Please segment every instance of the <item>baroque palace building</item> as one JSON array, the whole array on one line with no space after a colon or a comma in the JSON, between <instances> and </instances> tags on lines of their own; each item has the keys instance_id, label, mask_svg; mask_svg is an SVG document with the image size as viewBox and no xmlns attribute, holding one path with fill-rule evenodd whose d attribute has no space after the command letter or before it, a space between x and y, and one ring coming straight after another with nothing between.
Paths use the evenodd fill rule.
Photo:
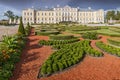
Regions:
<instances>
[{"instance_id":1,"label":"baroque palace building","mask_svg":"<svg viewBox=\"0 0 120 80\"><path fill-rule=\"evenodd\" d=\"M39 10L31 9L26 9L22 11L22 15L23 23L26 24L27 22L32 23L37 23L35 24L44 23L57 23L65 21L68 21L82 23L104 23L104 10L102 9L97 10L93 10L90 8L86 9L88 10L84 10L77 8L73 8L69 6L65 6L63 7L58 7L50 9Z\"/></svg>"}]
</instances>

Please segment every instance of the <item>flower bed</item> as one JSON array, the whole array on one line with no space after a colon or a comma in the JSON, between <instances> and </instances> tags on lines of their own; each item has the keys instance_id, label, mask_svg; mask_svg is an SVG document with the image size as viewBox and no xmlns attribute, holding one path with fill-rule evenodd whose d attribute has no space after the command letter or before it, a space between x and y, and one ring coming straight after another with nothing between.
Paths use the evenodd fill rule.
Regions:
<instances>
[{"instance_id":1,"label":"flower bed","mask_svg":"<svg viewBox=\"0 0 120 80\"><path fill-rule=\"evenodd\" d=\"M24 39L22 35L17 35L13 36L12 37L10 36L5 36L3 39L2 43L0 45L0 80L7 80L12 76L12 72L14 68L14 64L20 60L20 52L21 54L23 47L24 49L25 41L25 37Z\"/></svg>"},{"instance_id":2,"label":"flower bed","mask_svg":"<svg viewBox=\"0 0 120 80\"><path fill-rule=\"evenodd\" d=\"M116 55L120 57L120 48L116 48L109 45L107 45L101 42L97 42L96 45L98 47L104 51L113 55Z\"/></svg>"}]
</instances>

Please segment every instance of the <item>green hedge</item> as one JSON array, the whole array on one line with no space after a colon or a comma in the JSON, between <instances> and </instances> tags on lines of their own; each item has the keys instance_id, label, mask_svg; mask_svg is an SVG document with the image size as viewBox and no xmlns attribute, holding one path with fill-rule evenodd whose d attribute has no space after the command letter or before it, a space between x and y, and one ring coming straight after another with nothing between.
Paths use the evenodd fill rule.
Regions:
<instances>
[{"instance_id":1,"label":"green hedge","mask_svg":"<svg viewBox=\"0 0 120 80\"><path fill-rule=\"evenodd\" d=\"M51 34L56 35L61 33L58 31L47 31L45 32L35 32L36 35L53 35Z\"/></svg>"},{"instance_id":2,"label":"green hedge","mask_svg":"<svg viewBox=\"0 0 120 80\"><path fill-rule=\"evenodd\" d=\"M110 40L112 39L107 39L108 42L113 45L120 46L120 41Z\"/></svg>"},{"instance_id":3,"label":"green hedge","mask_svg":"<svg viewBox=\"0 0 120 80\"><path fill-rule=\"evenodd\" d=\"M76 38L72 35L57 35L55 36L50 36L50 39L57 40L64 40Z\"/></svg>"},{"instance_id":4,"label":"green hedge","mask_svg":"<svg viewBox=\"0 0 120 80\"><path fill-rule=\"evenodd\" d=\"M109 45L107 45L102 42L97 42L96 45L98 47L104 51L113 55L116 55L120 57L120 48L116 48Z\"/></svg>"},{"instance_id":5,"label":"green hedge","mask_svg":"<svg viewBox=\"0 0 120 80\"><path fill-rule=\"evenodd\" d=\"M90 47L90 41L86 40L84 41L82 41L70 44L64 45L57 51L55 52L51 55L50 56L43 64L41 67L41 68L38 75L39 79L40 77L44 77L50 75L59 71L63 71L65 69L78 63L82 60L85 54L86 53L92 55L90 54L95 54L91 56L98 56L96 57L102 56L102 53L99 52L91 48L93 47Z\"/></svg>"},{"instance_id":6,"label":"green hedge","mask_svg":"<svg viewBox=\"0 0 120 80\"><path fill-rule=\"evenodd\" d=\"M83 38L88 39L94 39L92 40L98 39L98 36L96 32L85 32L87 33L83 33L82 36Z\"/></svg>"},{"instance_id":7,"label":"green hedge","mask_svg":"<svg viewBox=\"0 0 120 80\"><path fill-rule=\"evenodd\" d=\"M79 41L79 39L71 39L69 40L50 40L48 41L42 40L38 43L41 45L59 45L64 44L73 43Z\"/></svg>"},{"instance_id":8,"label":"green hedge","mask_svg":"<svg viewBox=\"0 0 120 80\"><path fill-rule=\"evenodd\" d=\"M120 37L119 33L118 35L116 34L111 34L107 33L109 34L105 33L97 33L99 34L108 36L115 37Z\"/></svg>"}]
</instances>

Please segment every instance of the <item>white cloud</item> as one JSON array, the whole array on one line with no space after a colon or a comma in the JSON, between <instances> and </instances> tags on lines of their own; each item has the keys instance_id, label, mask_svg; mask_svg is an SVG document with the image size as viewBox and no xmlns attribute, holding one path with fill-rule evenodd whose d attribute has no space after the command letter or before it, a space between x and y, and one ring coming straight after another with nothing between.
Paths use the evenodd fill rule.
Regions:
<instances>
[{"instance_id":1,"label":"white cloud","mask_svg":"<svg viewBox=\"0 0 120 80\"><path fill-rule=\"evenodd\" d=\"M14 8L4 5L1 5L0 3L0 21L2 19L6 19L8 18L4 16L4 13L9 10L12 10L10 11L14 12L14 14L20 16L21 15L21 11L18 10Z\"/></svg>"}]
</instances>

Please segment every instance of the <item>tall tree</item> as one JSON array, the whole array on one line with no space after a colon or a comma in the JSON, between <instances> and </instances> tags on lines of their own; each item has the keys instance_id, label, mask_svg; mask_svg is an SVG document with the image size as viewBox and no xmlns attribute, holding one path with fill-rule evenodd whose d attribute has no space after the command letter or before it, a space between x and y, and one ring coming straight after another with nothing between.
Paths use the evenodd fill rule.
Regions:
<instances>
[{"instance_id":1,"label":"tall tree","mask_svg":"<svg viewBox=\"0 0 120 80\"><path fill-rule=\"evenodd\" d=\"M24 35L25 35L25 31L24 26L22 20L22 16L20 19L19 29L18 27L18 33L20 33Z\"/></svg>"},{"instance_id":2,"label":"tall tree","mask_svg":"<svg viewBox=\"0 0 120 80\"><path fill-rule=\"evenodd\" d=\"M112 18L112 20L115 20L115 11L108 11L106 15L106 19L109 20Z\"/></svg>"},{"instance_id":3,"label":"tall tree","mask_svg":"<svg viewBox=\"0 0 120 80\"><path fill-rule=\"evenodd\" d=\"M117 11L116 16L116 20L120 20L120 11Z\"/></svg>"},{"instance_id":4,"label":"tall tree","mask_svg":"<svg viewBox=\"0 0 120 80\"><path fill-rule=\"evenodd\" d=\"M17 20L19 19L19 16L15 15L14 18L16 21L17 24Z\"/></svg>"},{"instance_id":5,"label":"tall tree","mask_svg":"<svg viewBox=\"0 0 120 80\"><path fill-rule=\"evenodd\" d=\"M12 19L13 22L14 18L14 13L13 12L9 10L10 11L6 11L4 14L4 16L7 16L9 18L7 19Z\"/></svg>"}]
</instances>

